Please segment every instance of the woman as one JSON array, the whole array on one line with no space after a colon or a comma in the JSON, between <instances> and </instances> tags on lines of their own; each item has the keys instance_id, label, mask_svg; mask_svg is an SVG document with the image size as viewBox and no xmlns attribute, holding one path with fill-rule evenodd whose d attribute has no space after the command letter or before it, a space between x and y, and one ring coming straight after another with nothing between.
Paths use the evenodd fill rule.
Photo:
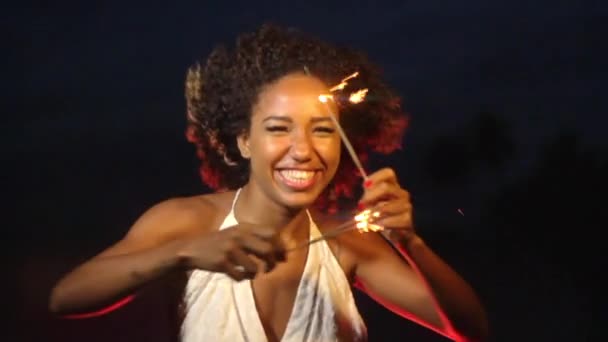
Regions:
<instances>
[{"instance_id":1,"label":"woman","mask_svg":"<svg viewBox=\"0 0 608 342\"><path fill-rule=\"evenodd\" d=\"M400 255L377 233L348 232L329 240L308 245L304 244L342 223L323 212L335 212L339 198L352 196L359 181L352 161L345 154L335 125L318 96L352 72L360 73L329 103L358 151L391 152L399 145L405 121L397 99L365 57L348 49L335 47L292 30L266 25L256 32L241 35L233 52L217 47L203 66L191 67L185 88L188 108L188 139L197 146L203 180L218 191L214 194L170 199L152 207L139 218L123 239L71 272L56 285L49 301L52 312L66 314L102 308L169 274L184 272L188 278L182 295L180 336L183 341L365 341L367 331L353 300L350 284L357 286L391 310L455 340L483 340L487 334L487 321L482 307L469 285L433 252L415 232L412 222L412 207L407 190L402 189L392 169L383 169L371 174L363 187L358 207L381 212L381 223L390 233L390 240ZM366 101L356 104L343 100L348 91L369 88Z\"/></svg>"}]
</instances>

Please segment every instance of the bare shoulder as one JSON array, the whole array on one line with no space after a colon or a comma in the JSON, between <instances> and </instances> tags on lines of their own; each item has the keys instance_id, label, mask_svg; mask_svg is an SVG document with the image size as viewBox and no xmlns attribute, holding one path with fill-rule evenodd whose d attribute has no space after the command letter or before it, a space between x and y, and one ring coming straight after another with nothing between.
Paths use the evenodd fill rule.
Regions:
<instances>
[{"instance_id":1,"label":"bare shoulder","mask_svg":"<svg viewBox=\"0 0 608 342\"><path fill-rule=\"evenodd\" d=\"M389 243L377 233L369 232L365 234L354 229L327 240L333 253L337 257L345 272L352 273L356 265L363 261L375 258L385 253L390 254L395 254ZM313 217L322 234L326 234L347 221L347 219L337 217L323 213L315 212Z\"/></svg>"},{"instance_id":2,"label":"bare shoulder","mask_svg":"<svg viewBox=\"0 0 608 342\"><path fill-rule=\"evenodd\" d=\"M123 239L99 255L104 256L128 253L151 248L172 240L181 239L208 232L218 228L221 223L220 218L227 213L230 207L230 201L228 201L228 209L226 209L226 201L235 195L227 193L219 193L182 197L177 197L168 199L155 204L146 210L134 223L130 228Z\"/></svg>"},{"instance_id":3,"label":"bare shoulder","mask_svg":"<svg viewBox=\"0 0 608 342\"><path fill-rule=\"evenodd\" d=\"M216 224L220 217L225 216L230 209L231 201L235 193L231 192L225 192L185 197L179 197L168 199L157 204L148 209L137 221L129 233L134 234L138 234L138 228L142 228L148 234L150 229L158 229L169 234L180 234L198 233L218 228Z\"/></svg>"}]
</instances>

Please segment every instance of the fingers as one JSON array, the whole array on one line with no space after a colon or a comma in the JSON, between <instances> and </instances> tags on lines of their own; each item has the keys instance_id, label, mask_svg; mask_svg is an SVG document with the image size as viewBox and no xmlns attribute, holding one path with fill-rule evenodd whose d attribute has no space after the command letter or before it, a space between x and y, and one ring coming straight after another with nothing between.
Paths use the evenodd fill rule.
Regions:
<instances>
[{"instance_id":1,"label":"fingers","mask_svg":"<svg viewBox=\"0 0 608 342\"><path fill-rule=\"evenodd\" d=\"M361 206L369 207L374 206L382 201L386 201L396 199L403 199L409 201L409 193L395 184L386 182L379 183L375 183L365 190L365 191L359 202Z\"/></svg>"},{"instance_id":2,"label":"fingers","mask_svg":"<svg viewBox=\"0 0 608 342\"><path fill-rule=\"evenodd\" d=\"M226 260L222 266L222 270L232 278L236 280L249 279L253 278L262 268L266 273L275 268L277 262L286 261L286 252L284 246L278 238L277 230L272 228L264 227L246 223L241 223L234 229L230 229L225 231L229 240L224 250Z\"/></svg>"},{"instance_id":3,"label":"fingers","mask_svg":"<svg viewBox=\"0 0 608 342\"><path fill-rule=\"evenodd\" d=\"M267 241L261 240L257 236L247 234L240 237L240 243L244 251L255 256L259 259L265 263L265 271L267 272L271 270L275 267L277 261L275 256L273 244Z\"/></svg>"},{"instance_id":4,"label":"fingers","mask_svg":"<svg viewBox=\"0 0 608 342\"><path fill-rule=\"evenodd\" d=\"M224 265L223 270L228 276L237 281L240 281L246 279L252 279L255 275L255 273L252 274L247 272L244 267L240 265L236 265L230 262L226 262Z\"/></svg>"},{"instance_id":5,"label":"fingers","mask_svg":"<svg viewBox=\"0 0 608 342\"><path fill-rule=\"evenodd\" d=\"M236 248L231 250L228 256L228 260L233 266L237 266L237 269L243 272L243 273L252 275L252 277L257 273L258 267L256 263L241 249Z\"/></svg>"},{"instance_id":6,"label":"fingers","mask_svg":"<svg viewBox=\"0 0 608 342\"><path fill-rule=\"evenodd\" d=\"M285 248L282 242L278 238L278 233L277 229L269 227L250 224L244 223L246 224L239 224L239 228L241 233L245 232L271 244L272 246L272 252L266 251L270 254L274 254L274 258L279 261L285 261ZM254 241L249 239L248 241ZM263 247L260 248L264 249Z\"/></svg>"},{"instance_id":7,"label":"fingers","mask_svg":"<svg viewBox=\"0 0 608 342\"><path fill-rule=\"evenodd\" d=\"M369 176L367 181L364 185L365 189L364 193L360 200L359 205L360 209L367 208L374 212L379 212L379 217L373 222L388 228L413 229L412 216L412 206L409 193L400 187L395 172L391 169L385 168L376 172Z\"/></svg>"},{"instance_id":8,"label":"fingers","mask_svg":"<svg viewBox=\"0 0 608 342\"><path fill-rule=\"evenodd\" d=\"M276 231L272 229L273 235L269 237L266 235L260 235L256 229L252 233L257 237L263 237L265 241L271 244L271 249L268 254L273 256L275 260L280 261L286 261L286 249L283 243L280 239Z\"/></svg>"},{"instance_id":9,"label":"fingers","mask_svg":"<svg viewBox=\"0 0 608 342\"><path fill-rule=\"evenodd\" d=\"M380 217L384 217L401 214L408 213L411 215L413 209L412 204L408 201L381 201L370 210L373 212L379 212Z\"/></svg>"},{"instance_id":10,"label":"fingers","mask_svg":"<svg viewBox=\"0 0 608 342\"><path fill-rule=\"evenodd\" d=\"M413 225L412 220L412 216L411 212L403 212L398 214L388 216L382 216L376 221L374 223L378 224L388 229L393 228L399 228L403 229L412 228Z\"/></svg>"},{"instance_id":11,"label":"fingers","mask_svg":"<svg viewBox=\"0 0 608 342\"><path fill-rule=\"evenodd\" d=\"M389 168L383 168L369 175L364 185L367 188L379 183L385 182L393 184L398 185L398 181L397 176L393 169Z\"/></svg>"},{"instance_id":12,"label":"fingers","mask_svg":"<svg viewBox=\"0 0 608 342\"><path fill-rule=\"evenodd\" d=\"M376 223L386 228L393 228L397 227L402 228L407 228L412 227L412 215L413 209L411 203L407 200L392 200L388 201L380 201L368 209L373 213L377 213L379 215L374 218L373 223Z\"/></svg>"},{"instance_id":13,"label":"fingers","mask_svg":"<svg viewBox=\"0 0 608 342\"><path fill-rule=\"evenodd\" d=\"M279 239L275 230L258 227L248 227L240 231L236 238L236 242L245 253L250 254L254 256L265 264L264 271L268 272L274 268L277 262L286 261L286 254L284 246ZM268 233L272 231L272 235Z\"/></svg>"}]
</instances>

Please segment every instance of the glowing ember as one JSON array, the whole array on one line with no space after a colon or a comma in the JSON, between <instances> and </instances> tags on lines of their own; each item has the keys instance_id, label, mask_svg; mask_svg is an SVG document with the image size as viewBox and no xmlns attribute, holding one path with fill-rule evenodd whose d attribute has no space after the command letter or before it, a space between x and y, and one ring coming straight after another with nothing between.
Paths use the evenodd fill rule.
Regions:
<instances>
[{"instance_id":1,"label":"glowing ember","mask_svg":"<svg viewBox=\"0 0 608 342\"><path fill-rule=\"evenodd\" d=\"M333 95L329 94L321 94L318 98L320 102L324 103L330 117L336 126L343 142L360 173L365 180L367 180L367 175L363 167L348 138L340 125L338 120L329 107L328 103L329 99L333 100ZM364 89L350 95L349 100L354 103L358 103L362 101L368 90ZM347 84L347 80L358 76L359 72L356 72L343 79L341 83L331 88L330 92L340 89L344 89ZM304 67L306 74L310 74L308 68Z\"/></svg>"},{"instance_id":2,"label":"glowing ember","mask_svg":"<svg viewBox=\"0 0 608 342\"><path fill-rule=\"evenodd\" d=\"M348 83L346 81L350 79L358 76L358 72L355 72L342 80L339 84L331 88L330 91L331 92L338 90L343 90Z\"/></svg>"},{"instance_id":3,"label":"glowing ember","mask_svg":"<svg viewBox=\"0 0 608 342\"><path fill-rule=\"evenodd\" d=\"M333 96L331 95L323 94L318 96L319 100L319 101L323 103L327 103L327 101L331 99L333 100Z\"/></svg>"},{"instance_id":4,"label":"glowing ember","mask_svg":"<svg viewBox=\"0 0 608 342\"><path fill-rule=\"evenodd\" d=\"M355 92L350 94L349 99L350 102L355 104L359 103L363 101L368 91L367 87L366 89L361 89ZM347 81L358 76L359 74L357 71L342 80L339 84L334 86L330 88L330 92L334 92L338 90L343 90L348 83ZM334 100L332 95L323 94L319 96L319 100L324 103L325 103L330 99Z\"/></svg>"},{"instance_id":5,"label":"glowing ember","mask_svg":"<svg viewBox=\"0 0 608 342\"><path fill-rule=\"evenodd\" d=\"M372 223L376 218L380 217L380 212L372 212L369 208L360 213L355 216L355 220L357 221L356 226L360 233L367 232L371 232L369 231L375 232L380 231L384 229L382 226Z\"/></svg>"},{"instance_id":6,"label":"glowing ember","mask_svg":"<svg viewBox=\"0 0 608 342\"><path fill-rule=\"evenodd\" d=\"M349 101L356 104L357 103L359 103L363 101L368 91L367 87L366 89L362 89L356 92L351 94L349 98Z\"/></svg>"}]
</instances>

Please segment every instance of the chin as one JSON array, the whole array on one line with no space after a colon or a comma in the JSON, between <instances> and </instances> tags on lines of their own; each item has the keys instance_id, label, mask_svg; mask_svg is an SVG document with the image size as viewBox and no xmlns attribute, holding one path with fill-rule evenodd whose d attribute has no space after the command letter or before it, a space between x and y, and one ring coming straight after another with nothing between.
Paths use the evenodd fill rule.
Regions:
<instances>
[{"instance_id":1,"label":"chin","mask_svg":"<svg viewBox=\"0 0 608 342\"><path fill-rule=\"evenodd\" d=\"M315 171L314 175L305 179L288 179L282 176L279 171L275 171L273 176L277 199L284 205L289 208L298 209L302 209L313 205L321 194L326 185L323 171Z\"/></svg>"},{"instance_id":2,"label":"chin","mask_svg":"<svg viewBox=\"0 0 608 342\"><path fill-rule=\"evenodd\" d=\"M286 194L283 192L279 192L279 198L280 202L286 207L292 209L304 209L309 207L315 203L317 199L320 194L315 192L313 195L312 193L304 194L300 193L296 194Z\"/></svg>"}]
</instances>

